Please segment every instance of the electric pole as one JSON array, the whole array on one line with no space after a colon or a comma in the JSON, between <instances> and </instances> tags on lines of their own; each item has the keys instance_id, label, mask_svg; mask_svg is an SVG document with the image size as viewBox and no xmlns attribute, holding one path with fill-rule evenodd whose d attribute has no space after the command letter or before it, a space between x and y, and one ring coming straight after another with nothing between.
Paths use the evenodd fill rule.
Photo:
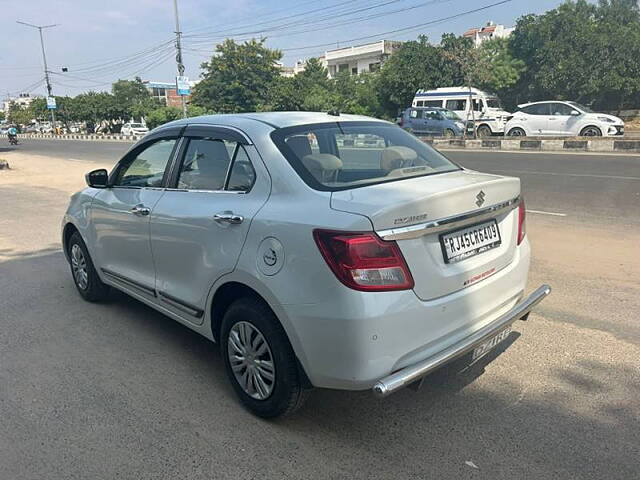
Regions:
<instances>
[{"instance_id":1,"label":"electric pole","mask_svg":"<svg viewBox=\"0 0 640 480\"><path fill-rule=\"evenodd\" d=\"M175 32L176 36L176 48L177 52L176 57L178 76L184 76L184 72L185 68L183 62L181 40L182 33L180 29L179 20L178 7L177 0L173 0L174 8L175 20L176 28ZM183 118L187 118L187 108L185 95L180 95L181 97L183 114ZM176 91L178 94L178 86L176 83Z\"/></svg>"},{"instance_id":2,"label":"electric pole","mask_svg":"<svg viewBox=\"0 0 640 480\"><path fill-rule=\"evenodd\" d=\"M52 97L52 87L50 81L48 67L47 63L42 30L48 28L52 28L58 26L58 24L55 24L40 26L20 21L17 21L17 23L34 28L38 29L39 33L42 53L44 68L45 78L48 95L48 97ZM52 132L55 132L55 109L50 109L52 121Z\"/></svg>"}]
</instances>

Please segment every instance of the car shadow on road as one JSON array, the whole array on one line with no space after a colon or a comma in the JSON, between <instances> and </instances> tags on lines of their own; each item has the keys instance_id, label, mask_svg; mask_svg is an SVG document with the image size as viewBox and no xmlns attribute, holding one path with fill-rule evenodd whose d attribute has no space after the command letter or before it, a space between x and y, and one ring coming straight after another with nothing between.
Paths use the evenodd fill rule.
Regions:
<instances>
[{"instance_id":1,"label":"car shadow on road","mask_svg":"<svg viewBox=\"0 0 640 480\"><path fill-rule=\"evenodd\" d=\"M513 331L504 344L467 369L463 359L428 377L420 391L403 390L381 400L366 392L315 391L297 415L274 421L258 420L240 407L227 380L217 347L203 337L124 294L115 292L105 304L90 304L81 300L74 288L62 252L46 252L0 261L0 322L0 377L5 385L0 394L0 416L5 419L0 434L15 458L46 439L48 449L60 453L49 457L47 468L81 478L96 451L109 451L110 478L128 473L117 468L132 463L151 477L160 463L171 463L174 478L204 478L193 474L193 464L212 474L222 464L229 475L301 479L300 468L317 478L594 478L634 478L640 437L636 399L640 386L637 366L612 358L610 364L579 359L548 359L554 366L549 377L541 375L536 365L520 365L521 371L503 366L503 357L519 340L519 333ZM76 454L71 464L62 453L71 447ZM494 373L496 363L508 369L509 375ZM122 441L136 447L122 449Z\"/></svg>"}]
</instances>

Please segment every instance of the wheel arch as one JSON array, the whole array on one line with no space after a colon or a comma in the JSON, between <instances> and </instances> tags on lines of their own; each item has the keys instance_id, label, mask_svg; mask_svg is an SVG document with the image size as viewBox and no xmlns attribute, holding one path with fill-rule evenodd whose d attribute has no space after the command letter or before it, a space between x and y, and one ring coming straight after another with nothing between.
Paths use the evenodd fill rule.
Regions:
<instances>
[{"instance_id":1,"label":"wheel arch","mask_svg":"<svg viewBox=\"0 0 640 480\"><path fill-rule=\"evenodd\" d=\"M506 136L510 136L510 132L511 132L516 129L522 130L525 134L525 136L529 136L529 134L524 126L523 126L519 124L518 124L510 126L507 130L506 128L505 134Z\"/></svg>"},{"instance_id":2,"label":"wheel arch","mask_svg":"<svg viewBox=\"0 0 640 480\"><path fill-rule=\"evenodd\" d=\"M210 316L209 328L212 339L220 344L222 320L226 311L233 302L244 297L249 297L254 298L265 304L271 311L282 327L289 342L295 354L301 381L306 388L310 388L312 385L306 372L301 357L302 353L299 347L299 342L282 309L276 307L277 304L269 301L266 295L261 294L257 289L250 286L245 282L236 279L227 281L217 286L211 299L209 308Z\"/></svg>"},{"instance_id":3,"label":"wheel arch","mask_svg":"<svg viewBox=\"0 0 640 480\"><path fill-rule=\"evenodd\" d=\"M604 133L603 130L599 125L591 123L586 124L580 128L579 133L580 136L584 136L582 135L585 130L589 128L593 128L597 129L600 133L601 137Z\"/></svg>"},{"instance_id":4,"label":"wheel arch","mask_svg":"<svg viewBox=\"0 0 640 480\"><path fill-rule=\"evenodd\" d=\"M62 246L64 254L68 262L69 259L68 250L68 244L70 239L73 234L77 232L82 236L82 235L76 225L72 221L67 221L63 228L62 235Z\"/></svg>"}]
</instances>

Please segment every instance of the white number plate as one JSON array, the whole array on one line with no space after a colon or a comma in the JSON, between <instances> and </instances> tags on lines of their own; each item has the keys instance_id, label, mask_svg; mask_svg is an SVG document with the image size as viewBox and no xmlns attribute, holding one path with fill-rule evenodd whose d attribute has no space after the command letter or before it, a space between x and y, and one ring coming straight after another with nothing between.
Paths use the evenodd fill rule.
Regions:
<instances>
[{"instance_id":1,"label":"white number plate","mask_svg":"<svg viewBox=\"0 0 640 480\"><path fill-rule=\"evenodd\" d=\"M511 331L511 327L509 326L493 337L479 346L474 349L472 357L472 362L479 358L486 354L502 341L507 338Z\"/></svg>"},{"instance_id":2,"label":"white number plate","mask_svg":"<svg viewBox=\"0 0 640 480\"><path fill-rule=\"evenodd\" d=\"M499 229L496 220L492 220L439 236L445 263L454 263L473 256L501 245L501 239Z\"/></svg>"}]
</instances>

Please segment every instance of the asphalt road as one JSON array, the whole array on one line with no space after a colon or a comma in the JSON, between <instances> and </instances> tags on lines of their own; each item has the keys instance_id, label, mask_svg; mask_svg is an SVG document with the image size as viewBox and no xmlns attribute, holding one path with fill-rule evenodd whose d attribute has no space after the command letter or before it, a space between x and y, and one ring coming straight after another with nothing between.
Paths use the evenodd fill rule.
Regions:
<instances>
[{"instance_id":1,"label":"asphalt road","mask_svg":"<svg viewBox=\"0 0 640 480\"><path fill-rule=\"evenodd\" d=\"M529 209L573 217L577 216L587 221L602 223L628 222L638 224L638 218L636 214L640 209L640 197L637 193L640 179L640 155L590 154L571 153L567 154L496 152L471 152L446 150L445 154L454 161L472 169L504 175L513 175L522 178L523 191ZM132 145L127 142L104 142L48 140L24 140L13 151L76 161L113 165Z\"/></svg>"},{"instance_id":2,"label":"asphalt road","mask_svg":"<svg viewBox=\"0 0 640 480\"><path fill-rule=\"evenodd\" d=\"M453 152L446 155L470 168L520 176L528 204L528 234L534 252L529 287L549 282L555 291L527 321L518 323L508 341L481 364L458 375L454 367L430 377L420 392L402 391L380 401L365 393L315 391L304 408L294 417L268 423L251 416L237 404L214 345L164 316L119 293L105 304L87 304L76 293L59 244L59 221L71 193L82 186L82 174L89 168L111 165L127 146L113 142L35 142L21 145L20 152L0 152L12 164L12 171L0 171L0 474L0 479L226 478L465 479L637 479L640 450L640 325L637 318L640 311L640 157Z\"/></svg>"}]
</instances>

